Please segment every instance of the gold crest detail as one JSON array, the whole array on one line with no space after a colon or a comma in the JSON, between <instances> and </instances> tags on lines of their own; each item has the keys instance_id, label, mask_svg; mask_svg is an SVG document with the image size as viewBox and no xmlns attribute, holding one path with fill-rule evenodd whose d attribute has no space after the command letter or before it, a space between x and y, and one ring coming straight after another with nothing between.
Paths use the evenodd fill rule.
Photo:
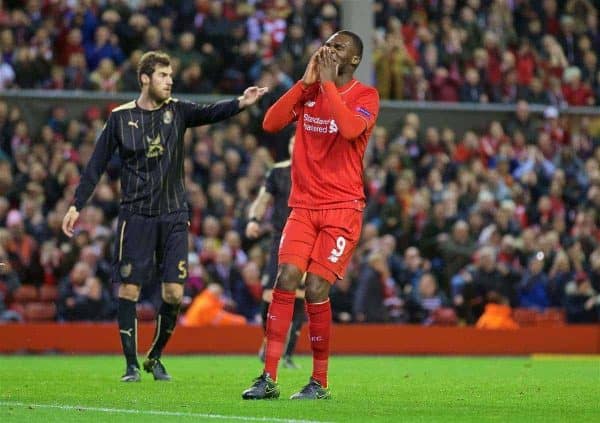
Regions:
<instances>
[{"instance_id":1,"label":"gold crest detail","mask_svg":"<svg viewBox=\"0 0 600 423\"><path fill-rule=\"evenodd\" d=\"M146 156L149 158L153 158L158 157L162 155L164 151L164 147L161 143L161 138L159 133L154 139L149 136L146 136L146 140L148 144L148 150Z\"/></svg>"}]
</instances>

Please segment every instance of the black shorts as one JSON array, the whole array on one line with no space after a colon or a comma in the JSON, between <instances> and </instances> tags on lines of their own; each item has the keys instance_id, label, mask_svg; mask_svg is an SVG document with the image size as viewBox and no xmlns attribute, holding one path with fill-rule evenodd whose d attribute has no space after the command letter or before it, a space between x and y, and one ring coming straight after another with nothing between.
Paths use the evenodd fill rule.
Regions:
<instances>
[{"instance_id":1,"label":"black shorts","mask_svg":"<svg viewBox=\"0 0 600 423\"><path fill-rule=\"evenodd\" d=\"M264 289L273 289L275 284L278 268L278 257L279 247L281 239L281 233L278 232L273 234L269 254L269 258L263 275L262 284Z\"/></svg>"},{"instance_id":2,"label":"black shorts","mask_svg":"<svg viewBox=\"0 0 600 423\"><path fill-rule=\"evenodd\" d=\"M119 213L119 217L115 244L114 265L114 281L139 285L149 281L155 273L160 282L172 282L185 283L188 276L188 211L181 211L159 216L144 216L122 209Z\"/></svg>"}]
</instances>

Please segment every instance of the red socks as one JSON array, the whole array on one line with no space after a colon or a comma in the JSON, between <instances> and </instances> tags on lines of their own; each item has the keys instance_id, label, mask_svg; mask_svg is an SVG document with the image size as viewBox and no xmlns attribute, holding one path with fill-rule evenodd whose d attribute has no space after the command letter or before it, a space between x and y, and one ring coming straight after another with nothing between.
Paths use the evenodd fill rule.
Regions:
<instances>
[{"instance_id":1,"label":"red socks","mask_svg":"<svg viewBox=\"0 0 600 423\"><path fill-rule=\"evenodd\" d=\"M331 323L332 317L330 300L325 301L327 302L314 304L307 303L307 310L309 317L309 325L311 346L313 353L313 371L312 378L319 382L325 389L327 386L328 361L329 355L329 344Z\"/></svg>"},{"instance_id":2,"label":"red socks","mask_svg":"<svg viewBox=\"0 0 600 423\"><path fill-rule=\"evenodd\" d=\"M284 349L293 314L295 298L295 291L290 292L275 288L273 292L273 298L268 310L266 331L267 341L264 370L273 380L277 380L277 372L278 364Z\"/></svg>"},{"instance_id":3,"label":"red socks","mask_svg":"<svg viewBox=\"0 0 600 423\"><path fill-rule=\"evenodd\" d=\"M273 294L273 299L269 307L266 336L267 340L264 371L269 374L272 379L276 381L278 364L284 349L293 314L295 298L295 292L291 292L274 289ZM311 346L313 353L313 370L312 377L326 389L327 385L330 331L332 317L330 300L323 303L313 304L307 303L306 307L309 317L309 325Z\"/></svg>"}]
</instances>

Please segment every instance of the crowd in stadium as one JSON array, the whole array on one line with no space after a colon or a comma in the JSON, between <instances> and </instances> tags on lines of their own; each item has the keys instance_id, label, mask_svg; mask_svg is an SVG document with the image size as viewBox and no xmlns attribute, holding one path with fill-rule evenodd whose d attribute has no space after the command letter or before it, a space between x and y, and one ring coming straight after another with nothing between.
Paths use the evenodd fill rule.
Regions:
<instances>
[{"instance_id":1,"label":"crowd in stadium","mask_svg":"<svg viewBox=\"0 0 600 423\"><path fill-rule=\"evenodd\" d=\"M462 322L476 324L487 304L541 310L561 307L570 323L599 321L600 301L600 127L592 118L567 118L559 110L565 105L591 105L600 100L597 54L600 49L597 15L586 0L513 2L479 0L428 2L402 0L377 3L375 62L378 89L382 98L515 103L515 114L506 120L488 122L485 131L458 134L450 127L423 126L417 113L406 114L397 133L376 126L366 154L365 177L368 202L361 241L346 278L335 285L331 297L336 322L404 322L430 324L448 310ZM267 222L264 237L255 242L243 237L248 208L273 161L285 159L290 131L272 135L261 131L260 125L265 109L301 75L310 53L340 26L336 2L318 0L243 2L228 1L166 2L159 0L132 2L113 0L100 7L97 2L26 2L26 7L3 8L0 14L0 88L95 89L102 91L137 91L136 62L143 51L160 48L171 52L177 63L175 92L239 94L249 83L270 87L270 93L255 107L222 124L187 131L185 174L190 207L189 280L185 288L188 302L214 282L223 307L256 322L261 294L261 277L269 244ZM118 161L113 161L88 206L82 211L74 239L66 238L59 227L109 110L93 107L77 120L68 117L65 108L55 107L42 127L29 127L20 109L0 101L0 320L22 318L23 311L13 297L20 285L58 286L57 320L113 320L116 311L111 262L119 194ZM146 283L141 301L151 305L157 298L156 285ZM543 117L531 115L528 103L548 103ZM3 1L5 6L18 5L20 1Z\"/></svg>"},{"instance_id":2,"label":"crowd in stadium","mask_svg":"<svg viewBox=\"0 0 600 423\"><path fill-rule=\"evenodd\" d=\"M264 66L276 67L278 78L288 84L300 78L311 53L340 26L339 2L328 0L181 1L169 2L162 0L130 1L121 0L68 2L22 1L3 1L6 7L0 12L0 88L86 89L108 92L138 90L135 68L143 51L163 49L177 58L175 65L175 91L194 93L235 93L257 81ZM374 2L376 31L374 50L376 84L382 98L443 101L515 103L519 99L562 107L566 105L588 106L600 103L600 76L598 60L600 49L600 28L598 22L598 3L594 0L538 0L534 1L480 0L455 1L378 0Z\"/></svg>"}]
</instances>

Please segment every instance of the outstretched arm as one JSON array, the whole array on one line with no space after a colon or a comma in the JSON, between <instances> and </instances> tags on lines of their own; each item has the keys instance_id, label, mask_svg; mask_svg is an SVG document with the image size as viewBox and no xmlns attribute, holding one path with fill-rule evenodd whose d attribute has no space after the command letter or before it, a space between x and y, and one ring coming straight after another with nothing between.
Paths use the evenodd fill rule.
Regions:
<instances>
[{"instance_id":1,"label":"outstretched arm","mask_svg":"<svg viewBox=\"0 0 600 423\"><path fill-rule=\"evenodd\" d=\"M256 103L268 90L268 88L252 86L246 89L242 95L235 99L222 101L207 105L203 105L192 102L182 101L179 103L183 111L184 119L186 127L194 127L207 124L215 123L224 120L237 114L244 108Z\"/></svg>"}]
</instances>

